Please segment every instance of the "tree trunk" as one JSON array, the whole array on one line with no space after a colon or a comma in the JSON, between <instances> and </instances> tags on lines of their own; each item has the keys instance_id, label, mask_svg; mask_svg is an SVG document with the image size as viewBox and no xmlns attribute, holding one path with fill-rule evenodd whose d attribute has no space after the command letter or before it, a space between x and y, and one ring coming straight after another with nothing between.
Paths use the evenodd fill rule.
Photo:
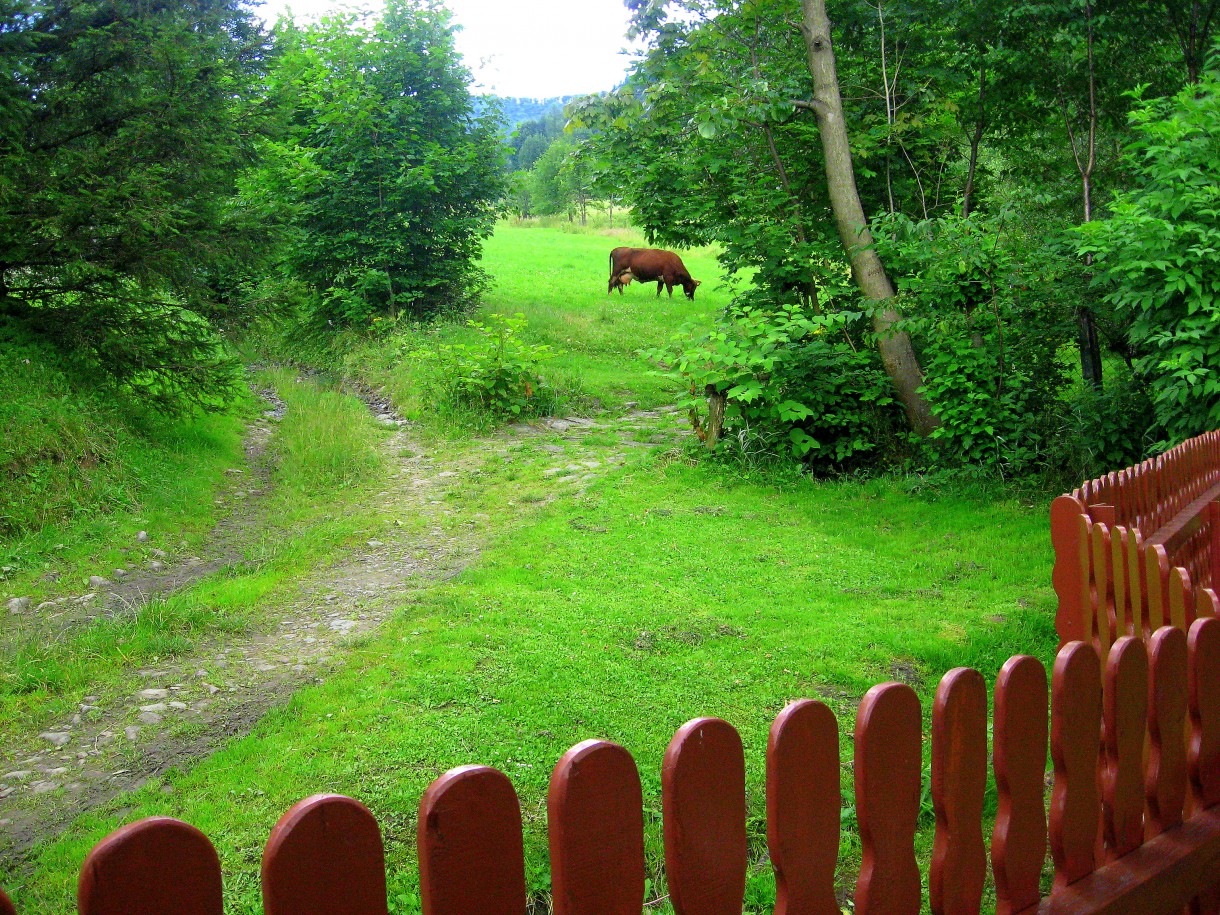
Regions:
<instances>
[{"instance_id":1,"label":"tree trunk","mask_svg":"<svg viewBox=\"0 0 1220 915\"><path fill-rule=\"evenodd\" d=\"M873 247L856 185L830 34L830 24L823 0L802 0L803 18L801 29L806 43L809 65L815 88L813 105L822 141L829 194L839 236L850 260L854 281L865 297L880 303L874 312L873 325L884 366L894 385L911 427L920 436L928 436L939 424L926 400L918 390L923 382L922 371L906 333L893 329L901 316L893 304L894 290Z\"/></svg>"},{"instance_id":2,"label":"tree trunk","mask_svg":"<svg viewBox=\"0 0 1220 915\"><path fill-rule=\"evenodd\" d=\"M979 82L978 100L979 108L974 130L970 139L970 149L967 175L963 193L962 210L962 218L970 216L977 167L979 150L985 127L986 79L986 63L982 58L983 52L980 47Z\"/></svg>"}]
</instances>

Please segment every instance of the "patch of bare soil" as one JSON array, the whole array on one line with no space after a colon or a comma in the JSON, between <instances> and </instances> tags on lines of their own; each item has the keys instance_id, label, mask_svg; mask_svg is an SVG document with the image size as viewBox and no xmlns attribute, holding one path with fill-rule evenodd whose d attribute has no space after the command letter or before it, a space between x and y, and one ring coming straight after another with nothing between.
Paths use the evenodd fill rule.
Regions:
<instances>
[{"instance_id":1,"label":"patch of bare soil","mask_svg":"<svg viewBox=\"0 0 1220 915\"><path fill-rule=\"evenodd\" d=\"M543 445L541 460L558 464L542 472L553 488L550 498L579 490L622 461L631 450L671 444L680 433L681 416L664 411L635 411L608 424L578 417L519 424L481 441L466 459L444 462L429 452L387 402L372 391L361 394L375 418L395 429L383 444L392 468L387 489L377 494L379 507L422 520L422 527L387 528L337 562L302 579L285 605L268 608L260 631L213 639L186 655L138 672L124 690L84 697L77 712L37 733L0 733L0 855L16 860L32 846L57 834L76 816L176 767L187 768L233 738L248 733L271 707L281 704L299 687L322 680L353 638L376 628L403 604L408 593L457 574L477 556L484 534L486 517L459 518L460 504L446 501L446 492L464 485L487 460L514 461L513 445L536 435L583 446L587 434L607 429L639 435L660 423L668 429L643 441L628 440L586 454L599 460L572 460L571 445ZM234 510L216 526L205 549L196 557L157 556L146 543L149 567L118 581L102 600L96 596L61 613L48 615L48 631L103 614L130 613L149 600L187 586L209 574L241 561L241 547L263 523L272 472L266 454L281 407L275 405L251 427L246 445L247 465L231 474L238 482L224 498L234 501Z\"/></svg>"}]
</instances>

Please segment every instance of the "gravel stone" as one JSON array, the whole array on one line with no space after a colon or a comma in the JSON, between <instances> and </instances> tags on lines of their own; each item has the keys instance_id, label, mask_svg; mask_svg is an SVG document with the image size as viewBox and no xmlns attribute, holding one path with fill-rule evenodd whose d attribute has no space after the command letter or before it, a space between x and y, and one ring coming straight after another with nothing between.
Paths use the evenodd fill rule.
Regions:
<instances>
[{"instance_id":1,"label":"gravel stone","mask_svg":"<svg viewBox=\"0 0 1220 915\"><path fill-rule=\"evenodd\" d=\"M56 747L62 747L71 741L71 734L64 732L44 732L38 735L40 738L49 742Z\"/></svg>"},{"instance_id":2,"label":"gravel stone","mask_svg":"<svg viewBox=\"0 0 1220 915\"><path fill-rule=\"evenodd\" d=\"M15 614L20 614L29 609L31 602L30 597L18 597L10 599L7 603L7 607L10 613Z\"/></svg>"}]
</instances>

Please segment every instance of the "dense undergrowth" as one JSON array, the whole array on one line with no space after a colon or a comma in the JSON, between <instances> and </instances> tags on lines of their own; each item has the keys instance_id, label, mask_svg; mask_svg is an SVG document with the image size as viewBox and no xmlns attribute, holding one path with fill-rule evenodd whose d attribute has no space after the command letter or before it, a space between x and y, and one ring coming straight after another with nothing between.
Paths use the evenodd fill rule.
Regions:
<instances>
[{"instance_id":1,"label":"dense undergrowth","mask_svg":"<svg viewBox=\"0 0 1220 915\"><path fill-rule=\"evenodd\" d=\"M81 539L130 538L140 527L154 527L172 517L188 539L206 529L211 520L211 490L226 469L241 461L241 422L253 399L241 399L228 414L167 418L81 372L65 355L25 334L13 323L0 323L0 534L0 559L7 577L39 569L54 554L72 551Z\"/></svg>"}]
</instances>

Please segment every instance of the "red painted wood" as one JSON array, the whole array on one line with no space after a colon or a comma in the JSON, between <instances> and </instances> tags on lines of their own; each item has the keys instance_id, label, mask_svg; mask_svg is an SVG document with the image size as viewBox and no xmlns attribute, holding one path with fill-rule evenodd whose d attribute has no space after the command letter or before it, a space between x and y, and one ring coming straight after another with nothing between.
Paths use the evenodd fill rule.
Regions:
<instances>
[{"instance_id":1,"label":"red painted wood","mask_svg":"<svg viewBox=\"0 0 1220 915\"><path fill-rule=\"evenodd\" d=\"M340 911L345 915L387 915L387 901L384 856L380 830L374 816L359 802L343 796L322 794L303 799L287 811L276 824L264 849L262 861L262 886L265 915L327 915Z\"/></svg>"},{"instance_id":2,"label":"red painted wood","mask_svg":"<svg viewBox=\"0 0 1220 915\"><path fill-rule=\"evenodd\" d=\"M1188 761L1195 809L1206 809L1220 802L1220 619L1200 619L1192 625L1188 638L1188 688L1191 729L1190 747Z\"/></svg>"},{"instance_id":3,"label":"red painted wood","mask_svg":"<svg viewBox=\"0 0 1220 915\"><path fill-rule=\"evenodd\" d=\"M1114 605L1111 538L1108 527L1103 523L1094 523L1091 537L1093 575L1095 583L1095 636L1097 644L1103 652L1108 650L1114 639L1112 620L1112 609Z\"/></svg>"},{"instance_id":4,"label":"red painted wood","mask_svg":"<svg viewBox=\"0 0 1220 915\"><path fill-rule=\"evenodd\" d=\"M178 820L166 817L146 818L120 828L98 843L85 859L78 881L78 913L85 915L222 915L222 882L219 861L211 843L199 830Z\"/></svg>"},{"instance_id":5,"label":"red painted wood","mask_svg":"<svg viewBox=\"0 0 1220 915\"><path fill-rule=\"evenodd\" d=\"M745 823L744 754L740 737L733 727L719 718L698 718L683 725L672 739L665 754L662 770L663 829L667 877L672 905L677 915L740 915L743 905L747 860Z\"/></svg>"},{"instance_id":6,"label":"red painted wood","mask_svg":"<svg viewBox=\"0 0 1220 915\"><path fill-rule=\"evenodd\" d=\"M1080 519L1088 513L1085 504L1075 496L1065 495L1053 500L1050 509L1051 536L1055 555L1055 562L1052 576L1054 589L1058 599L1058 610L1056 616L1056 627L1062 642L1085 638L1084 620L1085 607L1081 596L1087 592L1087 580L1082 580L1079 558L1081 552L1080 533Z\"/></svg>"},{"instance_id":7,"label":"red painted wood","mask_svg":"<svg viewBox=\"0 0 1220 915\"><path fill-rule=\"evenodd\" d=\"M1220 588L1220 500L1215 500L1208 506L1207 515L1209 526L1210 547L1209 551L1210 575L1204 584L1214 588Z\"/></svg>"},{"instance_id":8,"label":"red painted wood","mask_svg":"<svg viewBox=\"0 0 1220 915\"><path fill-rule=\"evenodd\" d=\"M998 807L992 838L992 865L997 895L997 915L1011 915L1036 904L1040 898L1040 877L1047 848L1047 822L1043 802L1048 736L1048 688L1045 670L1041 662L1031 656L1016 656L1007 661L996 678L995 693L993 764L997 783Z\"/></svg>"},{"instance_id":9,"label":"red painted wood","mask_svg":"<svg viewBox=\"0 0 1220 915\"><path fill-rule=\"evenodd\" d=\"M1105 674L1104 719L1103 821L1106 860L1114 860L1127 854L1142 843L1144 835L1144 816L1143 754L1147 729L1149 683L1147 650L1141 638L1123 637L1115 643L1109 655Z\"/></svg>"},{"instance_id":10,"label":"red painted wood","mask_svg":"<svg viewBox=\"0 0 1220 915\"><path fill-rule=\"evenodd\" d=\"M1127 591L1131 605L1131 613L1133 629L1131 634L1147 637L1154 631L1149 627L1146 600L1146 589L1143 573L1143 541L1139 530L1133 529L1128 532L1126 543L1127 554L1125 562L1128 578Z\"/></svg>"},{"instance_id":11,"label":"red painted wood","mask_svg":"<svg viewBox=\"0 0 1220 915\"><path fill-rule=\"evenodd\" d=\"M9 898L1 887L0 889L0 915L16 915L15 910Z\"/></svg>"},{"instance_id":12,"label":"red painted wood","mask_svg":"<svg viewBox=\"0 0 1220 915\"><path fill-rule=\"evenodd\" d=\"M645 871L641 782L636 765L628 750L609 741L587 740L567 750L552 772L547 804L554 915L639 915L644 905Z\"/></svg>"},{"instance_id":13,"label":"red painted wood","mask_svg":"<svg viewBox=\"0 0 1220 915\"><path fill-rule=\"evenodd\" d=\"M1220 599L1212 588L1201 588L1196 591L1196 605L1195 610L1196 618L1217 618L1220 614Z\"/></svg>"},{"instance_id":14,"label":"red painted wood","mask_svg":"<svg viewBox=\"0 0 1220 915\"><path fill-rule=\"evenodd\" d=\"M768 740L766 797L768 850L778 883L775 915L839 915L834 879L840 836L841 798L839 782L839 737L835 716L825 704L810 699L790 703L773 722Z\"/></svg>"},{"instance_id":15,"label":"red painted wood","mask_svg":"<svg viewBox=\"0 0 1220 915\"><path fill-rule=\"evenodd\" d=\"M1091 873L1095 867L1095 846L1098 834L1100 807L1097 780L1101 715L1101 675L1099 659L1091 644L1073 641L1064 647L1057 656L1052 678L1052 731L1051 744L1055 773L1050 812L1050 843L1055 866L1055 888L1066 886Z\"/></svg>"},{"instance_id":16,"label":"red painted wood","mask_svg":"<svg viewBox=\"0 0 1220 915\"><path fill-rule=\"evenodd\" d=\"M1170 832L1149 841L1125 857L1098 870L1068 887L1056 890L1036 908L1037 915L1177 915L1197 891L1220 873L1220 811L1212 810L1193 818Z\"/></svg>"},{"instance_id":17,"label":"red painted wood","mask_svg":"<svg viewBox=\"0 0 1220 915\"><path fill-rule=\"evenodd\" d=\"M482 766L463 766L448 771L433 782L421 798L418 821L418 851L423 915L522 915L527 910L520 809L516 793L507 777L493 768Z\"/></svg>"},{"instance_id":18,"label":"red painted wood","mask_svg":"<svg viewBox=\"0 0 1220 915\"><path fill-rule=\"evenodd\" d=\"M1115 633L1116 637L1137 634L1138 628L1132 617L1132 603L1129 592L1130 575L1127 567L1128 549L1130 534L1126 528L1117 525L1111 533L1111 551L1110 568L1112 572L1112 584L1114 596Z\"/></svg>"},{"instance_id":19,"label":"red painted wood","mask_svg":"<svg viewBox=\"0 0 1220 915\"><path fill-rule=\"evenodd\" d=\"M1145 834L1149 839L1181 824L1188 782L1184 739L1187 711L1187 638L1185 632L1171 627L1164 627L1153 635L1151 642L1151 680L1149 690L1149 746L1145 780L1147 811Z\"/></svg>"},{"instance_id":20,"label":"red painted wood","mask_svg":"<svg viewBox=\"0 0 1220 915\"><path fill-rule=\"evenodd\" d=\"M921 906L921 882L913 845L919 809L921 789L921 716L919 699L906 684L888 683L872 687L861 701L855 732L855 771L856 809L863 856L855 893L856 915L917 915Z\"/></svg>"},{"instance_id":21,"label":"red painted wood","mask_svg":"<svg viewBox=\"0 0 1220 915\"><path fill-rule=\"evenodd\" d=\"M1193 591L1189 572L1185 568L1175 567L1169 572L1167 605L1170 625L1185 631L1194 620Z\"/></svg>"},{"instance_id":22,"label":"red painted wood","mask_svg":"<svg viewBox=\"0 0 1220 915\"><path fill-rule=\"evenodd\" d=\"M1167 602L1167 595L1170 566L1164 548L1159 545L1145 545L1144 572L1150 630L1154 631L1170 623Z\"/></svg>"},{"instance_id":23,"label":"red painted wood","mask_svg":"<svg viewBox=\"0 0 1220 915\"><path fill-rule=\"evenodd\" d=\"M987 866L987 856L982 830L983 805L987 778L987 720L988 706L986 684L980 673L968 668L956 668L945 675L938 686L933 713L931 785L936 818L936 828L929 880L931 909L935 915L973 915L980 911Z\"/></svg>"}]
</instances>

